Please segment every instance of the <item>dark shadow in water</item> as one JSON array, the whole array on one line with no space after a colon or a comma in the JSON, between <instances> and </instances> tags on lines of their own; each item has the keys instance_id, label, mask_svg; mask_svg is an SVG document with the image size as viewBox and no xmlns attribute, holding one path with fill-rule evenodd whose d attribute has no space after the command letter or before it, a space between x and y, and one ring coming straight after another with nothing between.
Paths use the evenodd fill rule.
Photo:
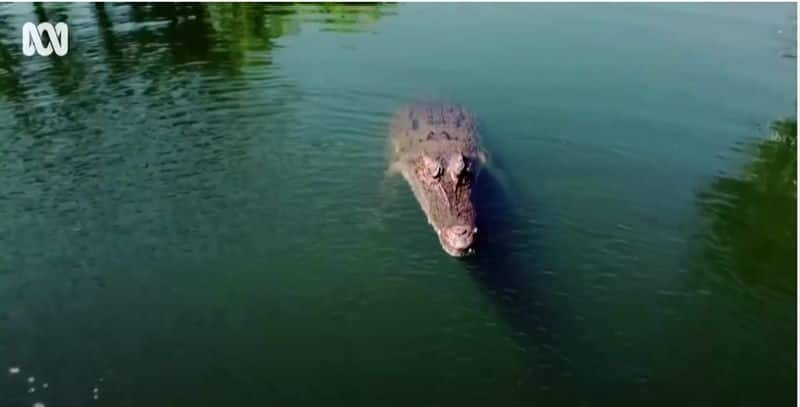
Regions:
<instances>
[{"instance_id":1,"label":"dark shadow in water","mask_svg":"<svg viewBox=\"0 0 800 407\"><path fill-rule=\"evenodd\" d=\"M479 244L475 255L465 259L465 264L483 292L494 304L500 315L511 328L514 342L520 349L529 367L527 374L519 379L518 386L550 387L559 380L557 376L569 373L568 361L561 351L559 334L563 334L563 327L557 329L556 324L564 324L548 301L547 282L544 278L547 268L540 233L530 220L536 217L528 208L524 212L514 204L503 183L490 171L484 171L477 179L474 192L474 202L478 212Z\"/></svg>"}]
</instances>

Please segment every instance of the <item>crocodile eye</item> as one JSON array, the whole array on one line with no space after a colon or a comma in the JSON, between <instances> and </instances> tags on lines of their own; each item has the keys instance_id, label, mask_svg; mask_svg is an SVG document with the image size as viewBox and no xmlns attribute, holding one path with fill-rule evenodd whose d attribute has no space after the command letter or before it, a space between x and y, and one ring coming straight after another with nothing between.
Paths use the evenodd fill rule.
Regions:
<instances>
[{"instance_id":1,"label":"crocodile eye","mask_svg":"<svg viewBox=\"0 0 800 407\"><path fill-rule=\"evenodd\" d=\"M442 166L437 163L433 167L429 167L429 175L434 178L440 178L443 172Z\"/></svg>"},{"instance_id":2,"label":"crocodile eye","mask_svg":"<svg viewBox=\"0 0 800 407\"><path fill-rule=\"evenodd\" d=\"M458 181L468 170L468 163L464 157L460 154L457 154L451 157L448 167L448 171L454 181Z\"/></svg>"},{"instance_id":3,"label":"crocodile eye","mask_svg":"<svg viewBox=\"0 0 800 407\"><path fill-rule=\"evenodd\" d=\"M440 177L443 173L443 169L440 163L436 160L434 160L426 156L423 156L423 162L425 174L430 177L435 179Z\"/></svg>"}]
</instances>

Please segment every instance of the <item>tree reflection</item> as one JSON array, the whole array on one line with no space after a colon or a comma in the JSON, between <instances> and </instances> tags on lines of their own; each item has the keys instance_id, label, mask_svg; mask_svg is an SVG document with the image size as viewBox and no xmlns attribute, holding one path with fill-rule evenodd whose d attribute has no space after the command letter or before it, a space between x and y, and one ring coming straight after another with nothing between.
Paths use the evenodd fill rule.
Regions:
<instances>
[{"instance_id":1,"label":"tree reflection","mask_svg":"<svg viewBox=\"0 0 800 407\"><path fill-rule=\"evenodd\" d=\"M237 73L248 61L248 52L264 55L275 47L275 40L288 35L298 34L302 22L318 22L342 31L349 31L340 28L348 27L355 31L361 25L376 21L385 14L385 9L390 6L383 4L359 5L261 4L242 4L224 3L220 4L139 5L129 5L128 19L141 24L122 42L135 44L139 50L146 50L148 44L166 44L169 51L169 65L178 66L191 62L205 62L213 69L219 69L231 73ZM320 15L321 19L301 20L292 16ZM265 59L253 58L250 62L257 63ZM163 22L167 25L149 25L153 22Z\"/></svg>"},{"instance_id":2,"label":"tree reflection","mask_svg":"<svg viewBox=\"0 0 800 407\"><path fill-rule=\"evenodd\" d=\"M230 3L145 4L95 4L91 6L100 40L99 45L113 74L109 80L118 81L120 76L143 71L152 77L167 74L175 70L202 68L206 70L234 75L247 65L268 64L276 40L282 37L299 33L301 24L321 24L323 30L344 31L356 31L390 13L394 5L378 3L368 4L234 4ZM19 100L25 87L20 64L42 62L32 59L20 59L19 35L16 17L0 11L0 90L0 94L12 100ZM65 57L49 58L49 80L56 91L63 96L77 89L81 81L92 75L92 69L84 65L95 49L80 49L87 39L76 27L72 27L69 53ZM34 3L31 15L19 20L32 19L39 21L68 21L71 14L83 5L57 5Z\"/></svg>"},{"instance_id":3,"label":"tree reflection","mask_svg":"<svg viewBox=\"0 0 800 407\"><path fill-rule=\"evenodd\" d=\"M754 160L746 167L743 175L738 177L722 176L717 178L706 192L699 195L702 214L708 219L708 225L704 232L701 254L703 264L714 273L732 279L743 289L763 294L774 292L789 294L796 294L796 176L797 155L796 138L796 119L778 121L771 126L773 137L754 147Z\"/></svg>"},{"instance_id":4,"label":"tree reflection","mask_svg":"<svg viewBox=\"0 0 800 407\"><path fill-rule=\"evenodd\" d=\"M0 96L4 96L13 101L20 101L24 96L24 92L22 88L20 77L20 60L21 50L7 45L3 38L9 38L13 35L9 21L9 16L0 14Z\"/></svg>"},{"instance_id":5,"label":"tree reflection","mask_svg":"<svg viewBox=\"0 0 800 407\"><path fill-rule=\"evenodd\" d=\"M184 72L204 72L212 82L215 76L237 77L246 66L270 65L276 39L298 33L305 16L327 15L339 26L365 24L379 19L391 5L380 4L342 5L284 4L111 4L75 5L34 3L28 6L0 7L0 99L6 100L15 119L16 134L26 137L68 126L75 128L87 127L89 113L105 109L115 112L117 108L135 102L129 98L115 99L115 104L108 104L109 94L129 96L136 93L132 88L144 88L147 95L158 95L160 104L174 103L173 92L167 89L189 92L204 88L193 81L198 78L180 74ZM70 25L70 50L64 57L23 57L20 44L20 28L24 21L67 21ZM28 99L32 96L51 99L49 104L34 104ZM86 19L84 9L90 7L92 18Z\"/></svg>"},{"instance_id":6,"label":"tree reflection","mask_svg":"<svg viewBox=\"0 0 800 407\"><path fill-rule=\"evenodd\" d=\"M359 31L369 24L377 22L383 16L387 14L389 6L376 3L371 4L367 3L354 4L332 3L323 3L315 5L310 4L297 9L298 13L302 14L317 15L321 17L315 21L321 22L324 26L323 30L330 31L344 32Z\"/></svg>"}]
</instances>

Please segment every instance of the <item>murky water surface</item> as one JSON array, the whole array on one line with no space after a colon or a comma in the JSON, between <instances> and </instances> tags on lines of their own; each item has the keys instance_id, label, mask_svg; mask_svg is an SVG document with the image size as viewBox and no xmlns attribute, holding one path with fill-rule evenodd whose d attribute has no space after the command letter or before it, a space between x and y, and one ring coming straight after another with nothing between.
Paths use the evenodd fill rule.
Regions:
<instances>
[{"instance_id":1,"label":"murky water surface","mask_svg":"<svg viewBox=\"0 0 800 407\"><path fill-rule=\"evenodd\" d=\"M786 405L795 403L796 251L795 148L791 138L770 141L772 122L794 115L796 101L794 4L726 5L488 5L238 6L234 5L172 6L12 4L0 6L0 367L0 398L2 406L91 406L352 405L615 405L639 403L674 405ZM403 180L384 177L387 127L392 110L421 96L444 98L467 105L479 115L493 168L482 177L478 200L485 239L479 256L464 262L446 257ZM66 57L23 57L20 29L26 21L67 21L71 46Z\"/></svg>"}]
</instances>

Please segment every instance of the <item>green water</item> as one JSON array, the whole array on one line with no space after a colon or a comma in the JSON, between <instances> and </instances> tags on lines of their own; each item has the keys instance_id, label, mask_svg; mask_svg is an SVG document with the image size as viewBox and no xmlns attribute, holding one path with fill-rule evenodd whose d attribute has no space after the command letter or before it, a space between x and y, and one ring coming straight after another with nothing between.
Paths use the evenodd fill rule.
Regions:
<instances>
[{"instance_id":1,"label":"green water","mask_svg":"<svg viewBox=\"0 0 800 407\"><path fill-rule=\"evenodd\" d=\"M770 125L796 111L795 4L502 5L418 4L345 6L168 6L5 4L0 11L0 406L87 406L448 405L793 405L796 398L796 127L777 124L783 138L774 138ZM429 97L457 101L478 113L492 164L476 195L483 236L478 256L463 262L445 255L403 180L384 177L387 128L391 112L404 102ZM20 29L26 21L67 21L71 45L66 57L26 57L21 54Z\"/></svg>"}]
</instances>

